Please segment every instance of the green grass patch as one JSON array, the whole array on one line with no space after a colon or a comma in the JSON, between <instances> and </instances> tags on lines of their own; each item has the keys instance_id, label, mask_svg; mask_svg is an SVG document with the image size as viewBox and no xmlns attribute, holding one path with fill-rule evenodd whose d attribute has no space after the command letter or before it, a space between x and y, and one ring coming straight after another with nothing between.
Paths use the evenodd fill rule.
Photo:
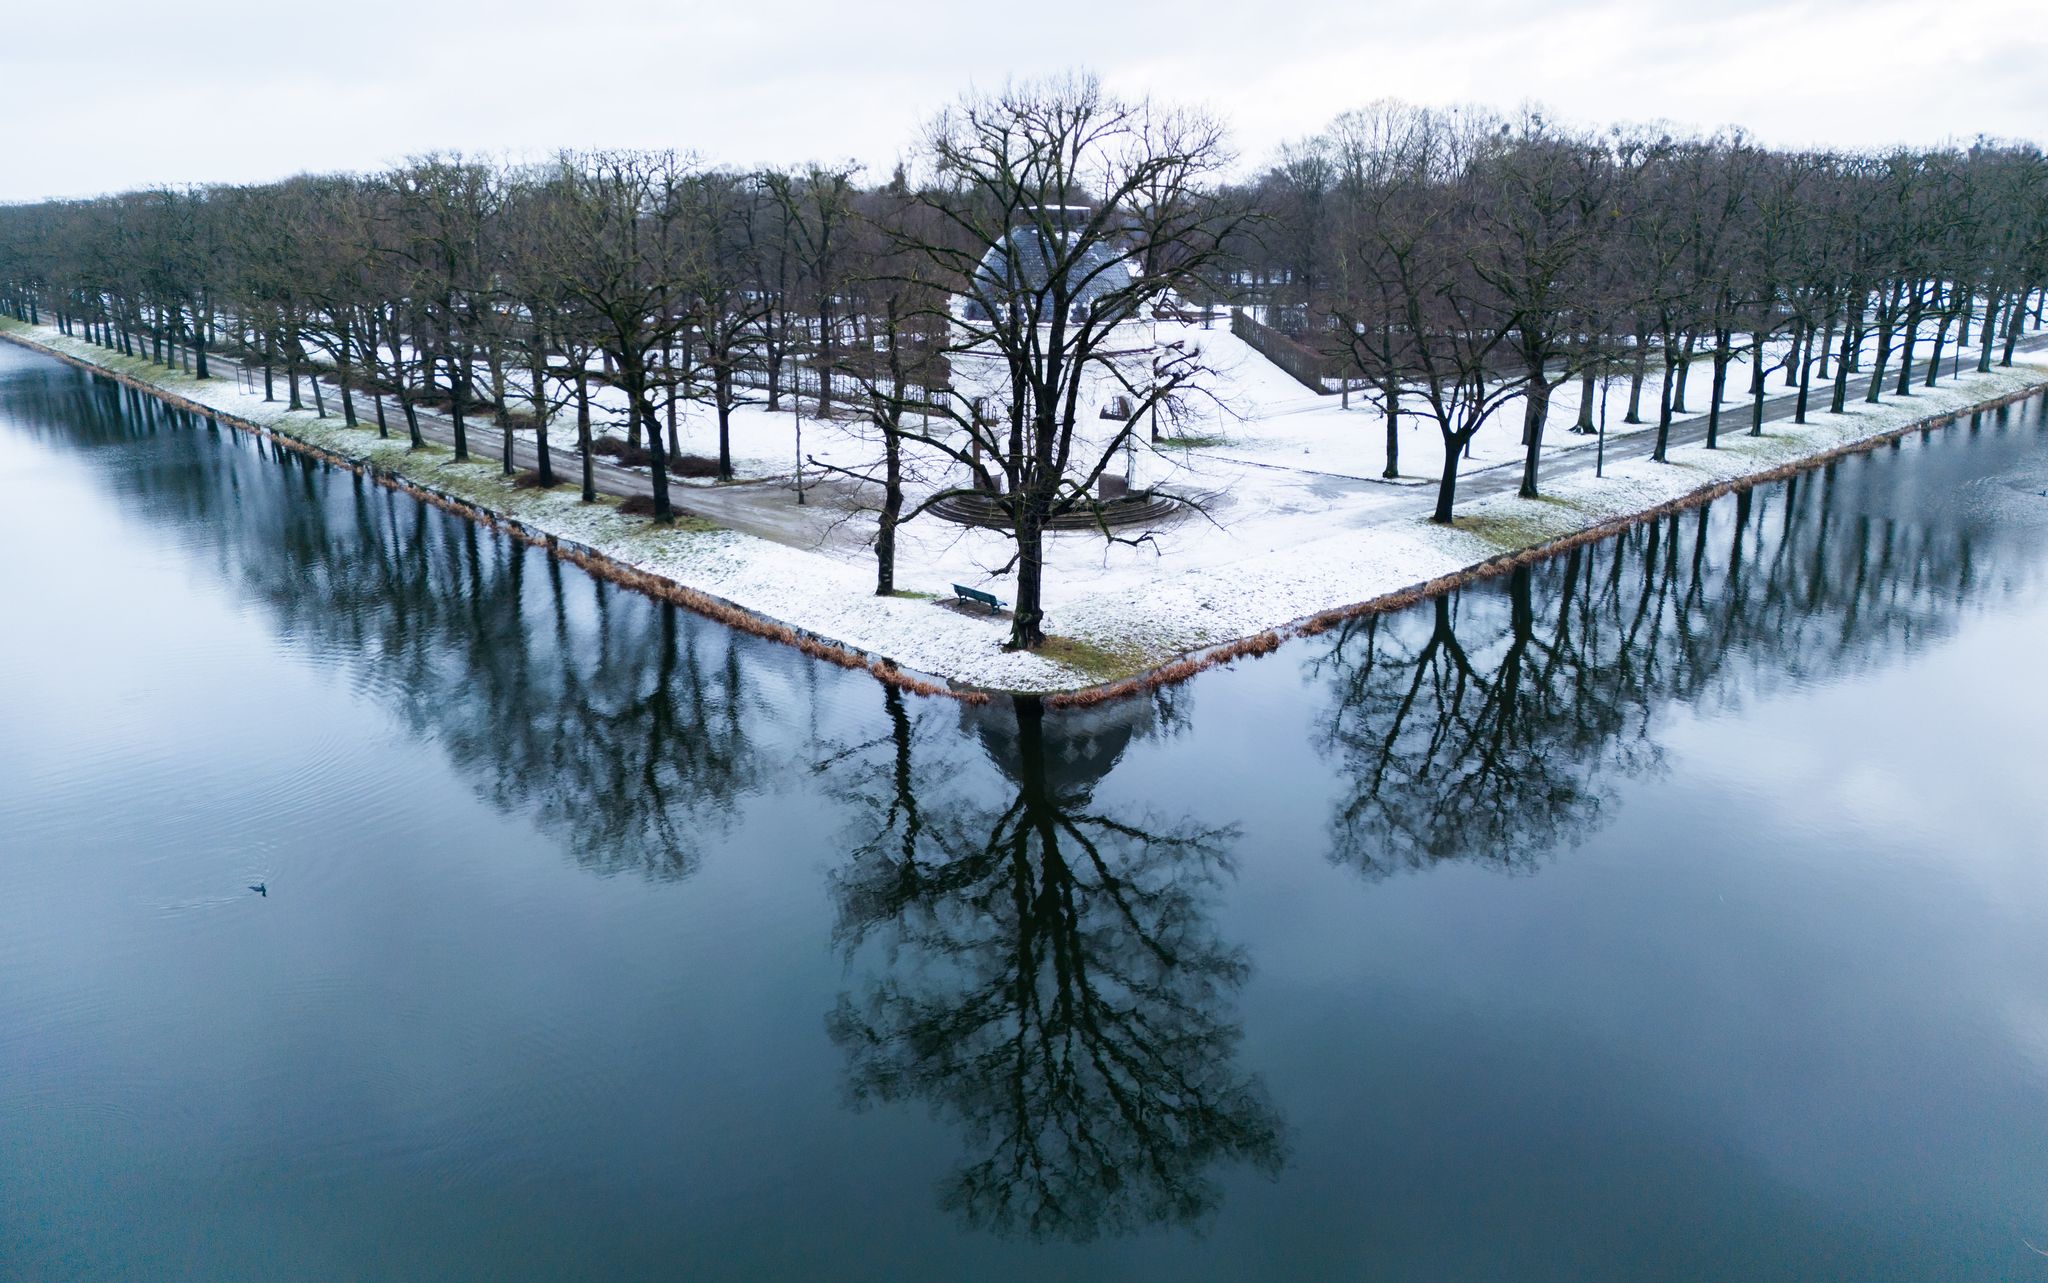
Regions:
<instances>
[{"instance_id":1,"label":"green grass patch","mask_svg":"<svg viewBox=\"0 0 2048 1283\"><path fill-rule=\"evenodd\" d=\"M1180 436L1162 437L1155 443L1159 448L1185 450L1215 448L1229 444L1228 439L1220 436L1195 435L1191 436Z\"/></svg>"},{"instance_id":2,"label":"green grass patch","mask_svg":"<svg viewBox=\"0 0 2048 1283\"><path fill-rule=\"evenodd\" d=\"M1524 512L1507 515L1456 518L1454 527L1472 534L1505 551L1513 551L1538 545L1570 533L1578 525L1566 515L1577 511L1577 506L1558 498L1540 496L1532 500L1520 500L1524 504L1544 505L1550 512Z\"/></svg>"},{"instance_id":3,"label":"green grass patch","mask_svg":"<svg viewBox=\"0 0 2048 1283\"><path fill-rule=\"evenodd\" d=\"M908 589L897 589L892 592L892 596L900 598L929 601L938 601L940 594L932 592Z\"/></svg>"},{"instance_id":4,"label":"green grass patch","mask_svg":"<svg viewBox=\"0 0 2048 1283\"><path fill-rule=\"evenodd\" d=\"M1147 667L1144 658L1136 649L1108 649L1081 639L1061 636L1049 636L1036 653L1077 670L1094 682L1106 682L1135 674Z\"/></svg>"},{"instance_id":5,"label":"green grass patch","mask_svg":"<svg viewBox=\"0 0 2048 1283\"><path fill-rule=\"evenodd\" d=\"M600 495L600 500L618 512L621 520L632 523L626 530L621 532L622 538L658 545L664 535L702 533L721 529L716 524L701 517L678 510L673 511L671 520L665 524L658 522L650 515L626 512L622 506L628 501L614 496ZM643 504L649 502L643 497L639 497Z\"/></svg>"}]
</instances>

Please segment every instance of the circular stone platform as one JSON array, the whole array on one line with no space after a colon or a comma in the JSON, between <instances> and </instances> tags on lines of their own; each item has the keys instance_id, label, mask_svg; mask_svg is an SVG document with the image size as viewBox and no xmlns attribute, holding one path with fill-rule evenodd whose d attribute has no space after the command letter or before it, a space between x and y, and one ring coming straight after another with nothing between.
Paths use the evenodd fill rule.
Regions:
<instances>
[{"instance_id":1,"label":"circular stone platform","mask_svg":"<svg viewBox=\"0 0 2048 1283\"><path fill-rule=\"evenodd\" d=\"M1185 513L1187 507L1182 501L1163 494L1151 493L1104 501L1100 510L1076 509L1052 518L1048 528L1055 530L1088 530L1160 523L1177 519ZM1010 529L1010 520L1000 507L996 496L977 492L949 496L934 503L929 511L945 519L962 524L987 528Z\"/></svg>"}]
</instances>

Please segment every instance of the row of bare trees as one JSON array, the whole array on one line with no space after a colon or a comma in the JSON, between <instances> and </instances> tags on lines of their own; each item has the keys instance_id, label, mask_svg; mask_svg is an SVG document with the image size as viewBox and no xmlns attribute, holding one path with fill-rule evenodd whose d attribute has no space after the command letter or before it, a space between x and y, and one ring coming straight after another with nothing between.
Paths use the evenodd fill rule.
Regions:
<instances>
[{"instance_id":1,"label":"row of bare trees","mask_svg":"<svg viewBox=\"0 0 2048 1283\"><path fill-rule=\"evenodd\" d=\"M548 427L573 413L584 498L594 499L592 405L600 400L624 429L622 456L648 468L655 519L671 517L678 403L695 400L716 412L719 479L732 480L731 415L743 403L805 397L821 417L858 413L878 426L883 457L851 476L879 494L878 593L892 593L895 527L941 497L966 491L992 496L1016 541L1015 647L1043 642L1044 535L1055 518L1098 501L1093 486L1143 417L1192 374L1191 362L1148 373L1114 439L1074 432L1079 388L1105 365L1109 332L1186 283L1217 276L1226 238L1245 218L1216 181L1227 158L1221 126L1202 116L1113 98L1085 76L965 99L929 124L915 181L902 167L882 185L859 185L852 165L745 172L704 167L674 152L577 152L526 167L431 155L378 175L303 176L266 186L172 189L0 209L0 307L206 378L209 352L225 347L261 376L265 395L326 415L331 384L345 423L356 427L364 393L379 434L390 434L388 399L417 448L422 406L447 415L458 460L471 456L473 432L487 421L511 475L518 433L532 433L536 484L555 484ZM1037 237L1045 271L1000 283L981 322L962 322L953 308L987 250L1013 231ZM991 354L1009 376L1008 395L970 397L949 387L947 354L968 346ZM957 466L957 475L908 494L906 449ZM1087 208L1079 226L1047 212Z\"/></svg>"},{"instance_id":2,"label":"row of bare trees","mask_svg":"<svg viewBox=\"0 0 2048 1283\"><path fill-rule=\"evenodd\" d=\"M1446 446L1436 519L1451 520L1459 456L1492 415L1519 404L1525 457L1521 493L1536 496L1546 414L1554 388L1582 380L1579 427L1588 429L1595 380L1628 377L1628 423L1656 417L1655 459L1666 458L1674 414L1684 412L1694 358L1711 357L1705 445L1718 446L1730 367L1749 357L1749 432L1761 432L1768 375L1780 373L1802 423L1817 379L1837 414L1851 395L1907 394L1975 341L1974 364L2010 363L2026 312L2038 323L2048 279L2048 161L2030 144L1860 154L1770 151L1736 131L1698 139L1627 129L1598 134L1562 127L1531 111L1512 117L1383 103L1338 117L1325 131L1290 147L1248 193L1271 217L1239 248L1245 280L1258 282L1270 322L1328 356L1335 377L1357 381L1387 414L1387 474L1398 469L1397 417L1404 411L1435 422Z\"/></svg>"},{"instance_id":3,"label":"row of bare trees","mask_svg":"<svg viewBox=\"0 0 2048 1283\"><path fill-rule=\"evenodd\" d=\"M381 174L304 176L258 187L165 188L93 200L0 208L0 295L10 313L207 377L209 351L225 346L261 370L265 392L324 413L330 383L351 426L362 394L373 394L378 431L389 432L388 397L417 445L421 406L448 413L457 457L468 458L479 419L499 433L508 472L514 431L535 432L540 481L553 484L546 429L573 405L590 496L589 427L594 385L623 392L630 449L645 450L664 517L676 402L696 399L717 407L722 425L753 384L776 406L797 386L791 354L831 350L843 281L843 241L853 223L851 165L746 173L706 168L672 152L569 152L543 165L514 167L433 155ZM829 407L830 373L808 390ZM721 450L720 473L731 476L730 450Z\"/></svg>"},{"instance_id":4,"label":"row of bare trees","mask_svg":"<svg viewBox=\"0 0 2048 1283\"><path fill-rule=\"evenodd\" d=\"M1045 532L1067 514L1100 508L1099 478L1138 441L1138 424L1198 382L1199 353L1180 349L1136 378L1112 354L1115 327L1185 297L1252 302L1385 412L1388 474L1397 472L1402 415L1434 422L1446 446L1435 517L1452 519L1460 458L1490 419L1521 407L1525 493L1535 496L1551 393L1581 382L1579 430L1589 430L1595 380L1627 379L1628 422L1655 416L1655 458L1664 459L1696 363L1709 370L1707 446L1718 445L1730 370L1749 370L1749 431L1761 431L1768 378L1780 374L1803 422L1816 389L1838 413L1852 395L1908 394L1972 344L1977 367L2010 361L2027 312L2038 322L2048 284L2048 162L2030 145L1862 154L1769 151L1736 132L1705 138L1573 131L1542 118L1378 105L1340 117L1252 182L1228 183L1225 131L1209 117L1109 96L1085 76L968 97L930 122L911 163L872 185L851 164L759 171L708 168L674 152L580 152L521 167L432 155L376 175L305 176L259 187L166 188L94 200L0 207L0 308L205 378L211 352L227 348L292 407L366 418L421 445L420 409L446 414L458 458L487 427L510 474L520 433L531 436L536 484L556 484L548 431L573 432L585 499L596 497L593 454L606 447L647 468L656 519L671 517L679 403L707 405L718 425L717 477L732 479L731 418L741 404L806 398L820 416L856 414L875 425L878 459L841 473L876 511L877 592L893 593L896 529L929 506L966 491L991 499L1015 545L1014 647L1044 642ZM1107 433L1077 422L1085 382L1120 379L1128 417ZM953 386L952 363L970 350L1002 371L1007 395L971 398ZM991 246L1007 247L1000 280L983 270ZM623 443L593 432L594 413L623 429Z\"/></svg>"}]
</instances>

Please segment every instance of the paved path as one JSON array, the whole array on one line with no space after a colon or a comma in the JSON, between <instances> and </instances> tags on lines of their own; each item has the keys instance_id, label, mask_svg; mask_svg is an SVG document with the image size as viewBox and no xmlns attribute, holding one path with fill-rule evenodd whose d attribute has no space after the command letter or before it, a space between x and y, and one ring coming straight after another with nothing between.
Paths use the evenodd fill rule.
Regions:
<instances>
[{"instance_id":1,"label":"paved path","mask_svg":"<svg viewBox=\"0 0 2048 1283\"><path fill-rule=\"evenodd\" d=\"M747 534L798 547L817 548L834 539L842 529L847 508L854 506L851 482L821 477L805 479L806 505L796 504L794 482L788 475L720 484L670 478L671 503L680 511ZM599 492L622 497L653 495L653 480L647 472L618 465L601 456L593 460L593 480ZM485 415L465 419L467 441L472 461L495 462L503 459L503 431ZM557 480L570 487L580 486L581 460L573 445L564 450L553 443L563 436L574 442L574 431L552 430L549 454ZM454 425L450 416L422 409L417 412L423 438L439 444L454 445ZM538 467L538 449L531 432L515 435L513 454L515 470L532 470ZM241 386L260 386L260 366L245 371L235 359L209 356L210 363L226 368L227 376L254 380ZM393 398L386 398L387 419L392 435L402 437L407 432L402 411ZM358 424L374 428L375 412L367 394L357 394ZM339 417L338 392L330 406L330 417Z\"/></svg>"},{"instance_id":2,"label":"paved path","mask_svg":"<svg viewBox=\"0 0 2048 1283\"><path fill-rule=\"evenodd\" d=\"M1460 501L1519 491L1523 466L1521 459L1461 476L1457 496ZM1539 486L1558 477L1590 474L1596 466L1596 446L1583 446L1561 455L1544 457L1539 472ZM1636 427L1626 436L1609 435L1605 450L1606 462L1649 458L1655 450L1656 434L1654 422L1646 427ZM1718 436L1723 441L1751 431L1752 402L1745 399L1739 403L1723 403ZM1673 421L1668 440L1671 446L1705 442L1709 415L1702 414ZM1764 423L1790 421L1797 410L1797 389L1765 399ZM1832 379L1825 384L1816 381L1809 393L1808 422L1822 421L1832 405ZM1848 405L1860 404L1869 386L1868 370L1849 376ZM2048 348L2048 331L2020 340L2015 350L2029 352ZM1886 376L1885 404L1894 404L1900 399L1889 390L1896 385L1896 364ZM1917 360L1912 390L1923 391L1924 361ZM1965 371L1975 371L1975 347L1963 364ZM1421 507L1425 512L1434 508L1434 489L1431 485L1429 502ZM1941 381L1948 382L1949 360L1944 358Z\"/></svg>"}]
</instances>

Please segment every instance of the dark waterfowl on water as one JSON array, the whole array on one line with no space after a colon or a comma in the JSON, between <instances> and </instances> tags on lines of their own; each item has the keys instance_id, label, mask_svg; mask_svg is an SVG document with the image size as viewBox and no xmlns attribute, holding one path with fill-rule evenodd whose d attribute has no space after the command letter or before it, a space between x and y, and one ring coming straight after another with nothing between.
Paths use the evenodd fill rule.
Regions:
<instances>
[{"instance_id":1,"label":"dark waterfowl on water","mask_svg":"<svg viewBox=\"0 0 2048 1283\"><path fill-rule=\"evenodd\" d=\"M249 884L248 889L266 898L267 898L267 883Z\"/></svg>"}]
</instances>

